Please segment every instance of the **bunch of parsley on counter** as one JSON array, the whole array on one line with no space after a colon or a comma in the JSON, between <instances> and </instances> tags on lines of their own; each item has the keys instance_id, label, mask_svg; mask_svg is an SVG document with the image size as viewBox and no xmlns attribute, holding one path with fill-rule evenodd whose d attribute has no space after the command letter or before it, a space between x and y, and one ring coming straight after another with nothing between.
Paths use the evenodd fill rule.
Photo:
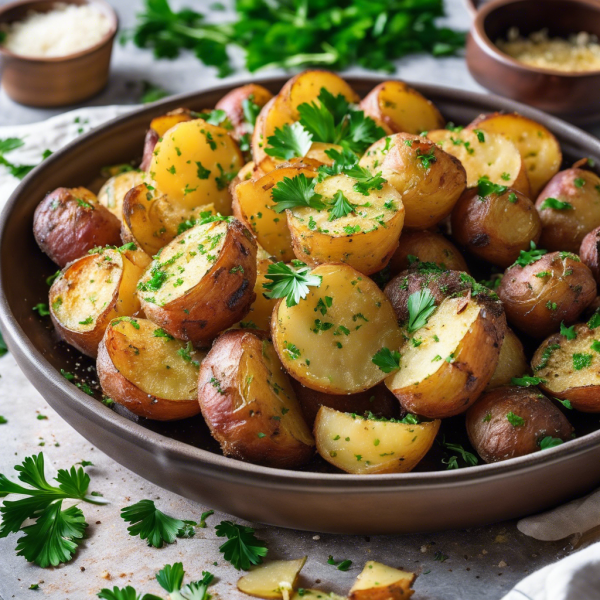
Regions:
<instances>
[{"instance_id":1,"label":"bunch of parsley on counter","mask_svg":"<svg viewBox=\"0 0 600 600\"><path fill-rule=\"evenodd\" d=\"M290 68L312 66L342 69L356 63L367 68L391 72L395 70L393 60L412 53L426 52L436 56L451 55L464 46L465 34L436 24L437 18L444 15L444 0L340 0L334 3L321 0L235 0L236 20L218 24L207 23L203 14L187 8L174 12L166 0L146 0L135 29L124 34L122 40L132 39L139 48L152 48L157 58L175 59L182 50L191 50L204 64L217 67L220 77L232 73L228 52L230 44L245 49L246 68L252 72L265 68Z\"/></svg>"}]
</instances>

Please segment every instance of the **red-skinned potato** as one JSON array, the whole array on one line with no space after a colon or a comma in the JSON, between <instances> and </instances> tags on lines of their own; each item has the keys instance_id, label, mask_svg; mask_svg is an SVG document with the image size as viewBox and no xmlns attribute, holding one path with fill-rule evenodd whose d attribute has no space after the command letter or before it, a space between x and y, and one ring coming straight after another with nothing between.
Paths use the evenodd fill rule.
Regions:
<instances>
[{"instance_id":1,"label":"red-skinned potato","mask_svg":"<svg viewBox=\"0 0 600 600\"><path fill-rule=\"evenodd\" d=\"M586 264L591 271L597 283L600 283L600 258L599 254L600 242L600 227L597 227L586 235L583 240L579 251L579 255L583 263Z\"/></svg>"},{"instance_id":2,"label":"red-skinned potato","mask_svg":"<svg viewBox=\"0 0 600 600\"><path fill-rule=\"evenodd\" d=\"M266 333L255 330L230 330L219 337L201 365L198 386L198 399L201 410L214 438L219 442L225 455L257 464L279 468L295 468L307 462L313 454L314 440L304 419L289 380Z\"/></svg>"},{"instance_id":3,"label":"red-skinned potato","mask_svg":"<svg viewBox=\"0 0 600 600\"><path fill-rule=\"evenodd\" d=\"M513 331L508 327L501 346L498 363L493 375L488 385L487 390L511 383L512 378L518 378L529 373L529 366L522 343Z\"/></svg>"},{"instance_id":4,"label":"red-skinned potato","mask_svg":"<svg viewBox=\"0 0 600 600\"><path fill-rule=\"evenodd\" d=\"M146 134L144 142L143 155L142 160L140 164L140 169L147 172L149 170L152 159L153 153L156 145L160 137L156 131L152 129L149 129Z\"/></svg>"},{"instance_id":5,"label":"red-skinned potato","mask_svg":"<svg viewBox=\"0 0 600 600\"><path fill-rule=\"evenodd\" d=\"M560 410L535 387L503 386L487 392L468 410L466 417L466 426L470 441L481 458L488 463L496 462L533 453L541 449L540 443L546 438L553 438L552 443L556 444L570 440L574 429Z\"/></svg>"},{"instance_id":6,"label":"red-skinned potato","mask_svg":"<svg viewBox=\"0 0 600 600\"><path fill-rule=\"evenodd\" d=\"M37 207L34 216L33 232L39 247L57 264L62 268L72 261L85 255L92 248L108 245L120 245L120 221L98 202L97 197L90 191L85 188L58 188L46 196Z\"/></svg>"}]
</instances>

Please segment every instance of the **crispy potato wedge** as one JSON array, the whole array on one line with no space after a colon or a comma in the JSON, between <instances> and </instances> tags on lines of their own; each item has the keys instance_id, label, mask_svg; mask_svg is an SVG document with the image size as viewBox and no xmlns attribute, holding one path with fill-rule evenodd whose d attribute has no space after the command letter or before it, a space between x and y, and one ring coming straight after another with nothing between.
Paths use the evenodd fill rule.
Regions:
<instances>
[{"instance_id":1,"label":"crispy potato wedge","mask_svg":"<svg viewBox=\"0 0 600 600\"><path fill-rule=\"evenodd\" d=\"M416 577L414 573L408 572L393 568L375 561L368 561L365 565L362 572L358 576L350 592L348 600L403 600L410 597L414 592L411 587Z\"/></svg>"},{"instance_id":2,"label":"crispy potato wedge","mask_svg":"<svg viewBox=\"0 0 600 600\"><path fill-rule=\"evenodd\" d=\"M506 320L500 303L482 295L472 297L451 297L444 300L430 318L425 326L410 334L400 350L402 356L400 370L390 375L385 383L396 396L405 410L430 418L444 418L464 412L474 403L490 381L497 365L502 341L506 328Z\"/></svg>"},{"instance_id":3,"label":"crispy potato wedge","mask_svg":"<svg viewBox=\"0 0 600 600\"><path fill-rule=\"evenodd\" d=\"M466 249L473 255L503 268L509 267L519 256L521 251L529 250L531 241L537 244L543 231L539 215L532 202L522 193L506 188L503 193L493 193L485 197L480 196L477 188L464 191L454 208L451 220L453 237L458 244Z\"/></svg>"},{"instance_id":4,"label":"crispy potato wedge","mask_svg":"<svg viewBox=\"0 0 600 600\"><path fill-rule=\"evenodd\" d=\"M231 198L228 186L245 162L237 144L224 128L208 124L202 118L190 121L180 123L167 131L157 144L149 172L160 190L175 201L188 208L192 208L212 203L220 214L231 214Z\"/></svg>"},{"instance_id":5,"label":"crispy potato wedge","mask_svg":"<svg viewBox=\"0 0 600 600\"><path fill-rule=\"evenodd\" d=\"M219 337L201 365L198 386L198 399L202 413L214 437L220 444L225 455L258 464L280 468L295 468L307 462L313 454L314 440L303 416L288 377L279 360L267 333L253 330L230 330Z\"/></svg>"},{"instance_id":6,"label":"crispy potato wedge","mask_svg":"<svg viewBox=\"0 0 600 600\"><path fill-rule=\"evenodd\" d=\"M399 193L390 185L383 183L380 189L369 189L365 195L354 188L357 180L343 174L326 178L315 186L315 193L322 195L322 201L331 208L320 210L309 207L301 207L286 210L287 220L295 256L310 265L339 262L348 264L367 276L384 268L396 249L404 221L404 207ZM340 191L354 210L346 215L334 219L333 207L339 195Z\"/></svg>"},{"instance_id":7,"label":"crispy potato wedge","mask_svg":"<svg viewBox=\"0 0 600 600\"><path fill-rule=\"evenodd\" d=\"M341 264L319 265L311 273L322 278L320 287L310 287L307 297L294 306L289 307L285 301L279 301L273 313L271 326L273 342L281 361L290 375L309 388L331 394L353 394L369 389L384 379L386 374L370 359L383 348L398 348L402 338L393 309L386 297L374 282L348 265Z\"/></svg>"},{"instance_id":8,"label":"crispy potato wedge","mask_svg":"<svg viewBox=\"0 0 600 600\"><path fill-rule=\"evenodd\" d=\"M383 124L393 133L403 132L413 134L418 134L422 132L440 129L444 127L445 121L439 111L434 104L408 85L401 81L387 81L378 85L361 101L360 106L366 115Z\"/></svg>"},{"instance_id":9,"label":"crispy potato wedge","mask_svg":"<svg viewBox=\"0 0 600 600\"><path fill-rule=\"evenodd\" d=\"M206 353L196 351L188 345L174 338L148 320L129 317L121 317L112 321L107 328L98 350L97 369L99 380L104 394L139 416L161 421L182 419L201 413L197 400L198 368Z\"/></svg>"},{"instance_id":10,"label":"crispy potato wedge","mask_svg":"<svg viewBox=\"0 0 600 600\"><path fill-rule=\"evenodd\" d=\"M143 266L137 264L137 257L129 252L102 248L98 253L87 255L71 263L52 284L49 293L49 300L51 319L57 331L64 341L73 346L85 354L93 357L97 356L98 346L110 321L121 316L131 316L139 310L140 304L135 292L136 285L143 271Z\"/></svg>"},{"instance_id":11,"label":"crispy potato wedge","mask_svg":"<svg viewBox=\"0 0 600 600\"><path fill-rule=\"evenodd\" d=\"M441 421L437 420L421 423L416 425L393 421L372 419L353 414L340 412L323 405L319 410L314 426L314 432L318 453L329 463L346 472L354 474L376 474L409 472L416 466L429 450L435 440Z\"/></svg>"},{"instance_id":12,"label":"crispy potato wedge","mask_svg":"<svg viewBox=\"0 0 600 600\"><path fill-rule=\"evenodd\" d=\"M148 318L178 339L189 341L199 347L208 345L219 333L244 317L255 298L254 290L257 269L256 244L249 231L237 220L231 218L194 226L166 245L145 272L138 283L138 294L144 312Z\"/></svg>"},{"instance_id":13,"label":"crispy potato wedge","mask_svg":"<svg viewBox=\"0 0 600 600\"><path fill-rule=\"evenodd\" d=\"M535 387L503 386L487 392L468 410L466 417L466 427L470 441L481 458L486 462L491 463L529 454L540 450L540 441L548 436L565 442L572 438L573 428L560 410Z\"/></svg>"},{"instance_id":14,"label":"crispy potato wedge","mask_svg":"<svg viewBox=\"0 0 600 600\"><path fill-rule=\"evenodd\" d=\"M591 271L597 283L600 283L600 227L597 227L585 236L582 242L578 253L583 263L586 264Z\"/></svg>"},{"instance_id":15,"label":"crispy potato wedge","mask_svg":"<svg viewBox=\"0 0 600 600\"><path fill-rule=\"evenodd\" d=\"M467 129L457 131L443 130L429 131L427 137L437 143L443 150L459 159L467 173L467 187L473 187L477 186L479 178L486 176L494 183L507 186L530 197L531 193L525 164L516 145L509 139L499 134L486 132L479 135L473 131Z\"/></svg>"},{"instance_id":16,"label":"crispy potato wedge","mask_svg":"<svg viewBox=\"0 0 600 600\"><path fill-rule=\"evenodd\" d=\"M583 412L600 412L600 330L581 323L574 326L575 338L570 340L558 333L547 338L536 351L532 359L531 364L534 375L543 379L540 387L545 393L562 400L569 400L574 408Z\"/></svg>"},{"instance_id":17,"label":"crispy potato wedge","mask_svg":"<svg viewBox=\"0 0 600 600\"><path fill-rule=\"evenodd\" d=\"M301 558L293 560L281 560L273 561L254 567L245 575L238 580L237 584L237 588L241 591L251 596L268 599L279 599L284 598L284 590L289 598L290 591L291 593L296 586L298 576L308 557L305 556Z\"/></svg>"},{"instance_id":18,"label":"crispy potato wedge","mask_svg":"<svg viewBox=\"0 0 600 600\"><path fill-rule=\"evenodd\" d=\"M523 345L512 329L507 328L502 344L496 369L485 391L501 386L511 384L512 378L518 378L529 373L529 367Z\"/></svg>"},{"instance_id":19,"label":"crispy potato wedge","mask_svg":"<svg viewBox=\"0 0 600 600\"><path fill-rule=\"evenodd\" d=\"M103 205L114 215L121 221L123 220L122 208L124 199L127 193L134 187L143 183L148 179L147 175L142 171L135 171L135 170L118 174L112 177L105 182L98 194L98 202Z\"/></svg>"},{"instance_id":20,"label":"crispy potato wedge","mask_svg":"<svg viewBox=\"0 0 600 600\"><path fill-rule=\"evenodd\" d=\"M36 208L34 216L33 233L40 249L62 268L74 260L79 258L95 247L110 245L120 245L120 221L99 202L95 194L85 188L58 188L46 196Z\"/></svg>"},{"instance_id":21,"label":"crispy potato wedge","mask_svg":"<svg viewBox=\"0 0 600 600\"><path fill-rule=\"evenodd\" d=\"M518 149L522 157L530 184L532 197L535 198L543 187L558 171L562 162L562 153L558 142L554 135L545 127L537 122L516 113L509 114L493 113L480 115L474 122L469 125L467 129L478 129L485 132L501 134L513 142Z\"/></svg>"}]
</instances>

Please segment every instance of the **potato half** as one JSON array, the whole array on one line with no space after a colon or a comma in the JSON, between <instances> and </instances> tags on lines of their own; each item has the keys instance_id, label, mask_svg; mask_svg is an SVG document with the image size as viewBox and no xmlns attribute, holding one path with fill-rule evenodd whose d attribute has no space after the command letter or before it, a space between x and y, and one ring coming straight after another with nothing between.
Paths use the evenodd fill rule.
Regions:
<instances>
[{"instance_id":1,"label":"potato half","mask_svg":"<svg viewBox=\"0 0 600 600\"><path fill-rule=\"evenodd\" d=\"M139 416L162 421L183 419L200 413L197 398L198 368L205 354L194 350L156 326L147 319L125 317L113 320L107 328L98 350L97 369L99 380L104 394Z\"/></svg>"},{"instance_id":2,"label":"potato half","mask_svg":"<svg viewBox=\"0 0 600 600\"><path fill-rule=\"evenodd\" d=\"M386 374L371 360L382 348L394 349L399 347L402 338L393 309L386 297L373 281L348 265L339 264L319 265L311 273L322 278L320 287L310 287L307 297L294 306L288 306L285 300L279 302L274 312L271 325L273 342L284 367L296 379L309 388L332 394L351 394L370 389L385 378Z\"/></svg>"},{"instance_id":3,"label":"potato half","mask_svg":"<svg viewBox=\"0 0 600 600\"><path fill-rule=\"evenodd\" d=\"M523 345L512 329L507 328L502 344L496 369L486 389L490 389L511 383L512 378L518 378L529 373L529 367Z\"/></svg>"},{"instance_id":4,"label":"potato half","mask_svg":"<svg viewBox=\"0 0 600 600\"><path fill-rule=\"evenodd\" d=\"M295 592L290 596L290 600L347 600L347 598L338 595L332 592L325 592L320 590L310 589L303 589Z\"/></svg>"},{"instance_id":5,"label":"potato half","mask_svg":"<svg viewBox=\"0 0 600 600\"><path fill-rule=\"evenodd\" d=\"M198 386L198 399L202 413L214 437L220 444L225 455L258 464L280 468L295 468L307 462L313 454L314 440L305 422L288 377L279 360L267 333L251 330L230 330L219 337L201 365Z\"/></svg>"},{"instance_id":6,"label":"potato half","mask_svg":"<svg viewBox=\"0 0 600 600\"><path fill-rule=\"evenodd\" d=\"M114 215L121 221L123 220L122 208L124 199L127 193L134 187L143 183L148 178L145 172L133 170L116 175L106 181L98 193L98 202L103 205Z\"/></svg>"},{"instance_id":7,"label":"potato half","mask_svg":"<svg viewBox=\"0 0 600 600\"><path fill-rule=\"evenodd\" d=\"M296 586L298 576L308 557L305 556L299 559L285 561L285 560L272 561L252 568L249 572L238 580L237 585L238 589L244 593L256 597L268 599L279 599L284 597L284 592L291 593Z\"/></svg>"},{"instance_id":8,"label":"potato half","mask_svg":"<svg viewBox=\"0 0 600 600\"><path fill-rule=\"evenodd\" d=\"M586 235L582 241L580 249L578 253L583 263L586 264L591 271L597 283L600 283L600 227L597 227Z\"/></svg>"},{"instance_id":9,"label":"potato half","mask_svg":"<svg viewBox=\"0 0 600 600\"><path fill-rule=\"evenodd\" d=\"M426 325L409 335L400 351L402 356L400 370L388 377L386 384L399 400L405 410L430 418L445 418L464 412L478 397L488 384L497 365L501 345L506 329L506 320L500 303L480 294L474 297L446 298L429 319Z\"/></svg>"},{"instance_id":10,"label":"potato half","mask_svg":"<svg viewBox=\"0 0 600 600\"><path fill-rule=\"evenodd\" d=\"M319 409L314 427L315 438L318 452L327 461L343 471L354 474L376 474L409 472L416 466L429 450L433 443L441 424L440 420L424 422L417 425L385 420L378 420L338 411L324 406Z\"/></svg>"},{"instance_id":11,"label":"potato half","mask_svg":"<svg viewBox=\"0 0 600 600\"><path fill-rule=\"evenodd\" d=\"M365 565L362 572L358 576L350 591L348 600L403 600L410 597L414 592L411 587L416 577L414 573L408 572L393 568L375 561L368 561Z\"/></svg>"},{"instance_id":12,"label":"potato half","mask_svg":"<svg viewBox=\"0 0 600 600\"><path fill-rule=\"evenodd\" d=\"M135 292L135 287L143 271L143 267L137 264L134 256L128 259L129 252L109 249L101 249L96 253L85 256L70 264L53 283L49 292L49 302L52 321L58 333L65 341L85 354L93 357L97 355L98 346L110 321L120 316L131 316L139 310L140 304Z\"/></svg>"},{"instance_id":13,"label":"potato half","mask_svg":"<svg viewBox=\"0 0 600 600\"><path fill-rule=\"evenodd\" d=\"M362 273L371 274L384 268L396 249L404 221L404 207L399 193L390 185L383 183L380 189L369 189L366 195L354 189L357 180L342 174L326 178L315 186L315 193L322 195L322 200L329 208L320 211L310 207L299 207L287 211L287 219L295 255L301 260L311 265L339 262L346 263ZM339 218L334 218L331 208L341 192L354 210Z\"/></svg>"},{"instance_id":14,"label":"potato half","mask_svg":"<svg viewBox=\"0 0 600 600\"><path fill-rule=\"evenodd\" d=\"M256 244L249 231L237 220L229 218L195 226L180 235L162 249L140 279L137 287L143 310L147 317L176 338L191 341L198 347L206 346L222 331L244 317L255 298L254 289L257 271Z\"/></svg>"}]
</instances>

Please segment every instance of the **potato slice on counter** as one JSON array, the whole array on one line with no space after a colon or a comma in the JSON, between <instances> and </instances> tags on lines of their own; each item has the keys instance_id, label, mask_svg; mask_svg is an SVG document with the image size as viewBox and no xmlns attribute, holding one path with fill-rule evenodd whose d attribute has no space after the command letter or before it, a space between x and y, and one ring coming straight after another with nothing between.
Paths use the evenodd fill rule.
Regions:
<instances>
[{"instance_id":1,"label":"potato slice on counter","mask_svg":"<svg viewBox=\"0 0 600 600\"><path fill-rule=\"evenodd\" d=\"M299 591L294 592L290 599L291 600L347 600L346 596L342 597L332 592L325 592L320 590L308 589L303 589L301 592Z\"/></svg>"},{"instance_id":2,"label":"potato slice on counter","mask_svg":"<svg viewBox=\"0 0 600 600\"><path fill-rule=\"evenodd\" d=\"M143 183L148 179L147 174L142 171L134 170L118 174L112 177L105 182L98 194L98 202L104 206L122 222L123 216L122 208L125 196L132 188Z\"/></svg>"},{"instance_id":3,"label":"potato slice on counter","mask_svg":"<svg viewBox=\"0 0 600 600\"><path fill-rule=\"evenodd\" d=\"M213 436L220 444L225 455L257 464L280 468L295 468L307 462L313 454L314 440L305 421L288 377L279 360L267 333L251 330L229 330L217 339L201 366L198 387L198 400L205 420Z\"/></svg>"},{"instance_id":4,"label":"potato slice on counter","mask_svg":"<svg viewBox=\"0 0 600 600\"><path fill-rule=\"evenodd\" d=\"M231 214L231 198L228 186L245 162L237 144L224 128L209 124L200 118L190 121L180 123L168 130L156 145L149 171L150 175L160 190L175 201L189 208L213 203L217 211L223 214Z\"/></svg>"},{"instance_id":5,"label":"potato slice on counter","mask_svg":"<svg viewBox=\"0 0 600 600\"><path fill-rule=\"evenodd\" d=\"M410 588L416 577L414 573L408 572L393 568L375 561L368 561L350 591L348 600L403 600L413 595L414 591Z\"/></svg>"},{"instance_id":6,"label":"potato slice on counter","mask_svg":"<svg viewBox=\"0 0 600 600\"><path fill-rule=\"evenodd\" d=\"M176 238L161 250L138 283L138 295L146 316L176 338L193 342L197 347L207 346L220 332L234 324L246 315L255 297L254 289L257 269L256 244L251 234L240 222L233 218L215 217L215 221L196 225Z\"/></svg>"},{"instance_id":7,"label":"potato slice on counter","mask_svg":"<svg viewBox=\"0 0 600 600\"><path fill-rule=\"evenodd\" d=\"M439 111L434 104L408 85L401 81L386 81L376 86L360 103L360 109L364 111L366 115L383 124L392 133L403 132L413 134L444 128L445 121Z\"/></svg>"},{"instance_id":8,"label":"potato slice on counter","mask_svg":"<svg viewBox=\"0 0 600 600\"><path fill-rule=\"evenodd\" d=\"M143 263L139 264L137 254L125 250L101 249L96 253L87 255L71 263L52 284L49 293L49 302L52 321L59 335L68 343L87 355L95 357L106 328L112 319L135 314L141 306L135 292L135 288L144 268Z\"/></svg>"},{"instance_id":9,"label":"potato slice on counter","mask_svg":"<svg viewBox=\"0 0 600 600\"><path fill-rule=\"evenodd\" d=\"M553 134L545 127L537 122L516 113L508 114L495 113L482 115L469 125L467 129L478 129L486 132L502 134L515 144L522 156L531 188L531 197L536 198L542 188L558 171L562 162L562 153L558 142Z\"/></svg>"},{"instance_id":10,"label":"potato slice on counter","mask_svg":"<svg viewBox=\"0 0 600 600\"><path fill-rule=\"evenodd\" d=\"M443 150L459 159L467 173L467 187L473 187L477 186L479 179L486 175L492 183L506 186L522 193L530 198L531 192L526 170L526 166L516 145L507 138L497 133L479 132L459 128L452 130L443 130L429 131L427 137L439 145Z\"/></svg>"},{"instance_id":11,"label":"potato slice on counter","mask_svg":"<svg viewBox=\"0 0 600 600\"><path fill-rule=\"evenodd\" d=\"M353 474L377 474L410 472L428 452L434 441L441 424L440 420L411 424L393 420L369 418L354 414L340 412L323 405L319 410L314 427L317 450L324 459L341 470Z\"/></svg>"},{"instance_id":12,"label":"potato slice on counter","mask_svg":"<svg viewBox=\"0 0 600 600\"><path fill-rule=\"evenodd\" d=\"M104 394L139 416L157 420L176 420L193 416L201 412L197 399L198 368L206 353L194 350L191 346L174 338L147 319L127 317L122 317L112 321L107 328L98 350L97 369L99 380Z\"/></svg>"},{"instance_id":13,"label":"potato slice on counter","mask_svg":"<svg viewBox=\"0 0 600 600\"><path fill-rule=\"evenodd\" d=\"M323 209L302 206L287 210L287 219L295 255L309 265L338 262L346 263L362 273L371 274L384 268L397 247L404 222L404 209L400 194L389 184L381 182L380 189L372 188L363 192L356 190L357 180L344 174L328 177L314 186L314 193L320 196Z\"/></svg>"},{"instance_id":14,"label":"potato slice on counter","mask_svg":"<svg viewBox=\"0 0 600 600\"><path fill-rule=\"evenodd\" d=\"M510 384L513 378L518 378L529 373L529 367L523 345L512 329L507 328L502 344L496 369L486 389L487 390L501 386Z\"/></svg>"},{"instance_id":15,"label":"potato slice on counter","mask_svg":"<svg viewBox=\"0 0 600 600\"><path fill-rule=\"evenodd\" d=\"M249 595L261 598L270 599L281 599L290 596L296 586L297 578L307 559L306 555L299 559L284 561L286 560L273 561L251 568L250 572L239 579L237 585L239 590Z\"/></svg>"},{"instance_id":16,"label":"potato slice on counter","mask_svg":"<svg viewBox=\"0 0 600 600\"><path fill-rule=\"evenodd\" d=\"M372 388L387 376L371 359L384 348L393 349L399 348L402 338L393 309L386 297L373 281L348 265L331 264L319 266L312 271L312 275L321 277L320 287L309 287L308 295L296 305L288 306L285 300L279 302L274 312L271 326L273 341L278 354L287 371L296 379L306 386L319 391L336 394L352 394Z\"/></svg>"},{"instance_id":17,"label":"potato slice on counter","mask_svg":"<svg viewBox=\"0 0 600 600\"><path fill-rule=\"evenodd\" d=\"M466 296L445 299L428 319L425 325L408 335L408 339L400 350L402 356L400 370L388 377L386 384L399 400L405 410L430 418L445 418L464 412L478 397L488 384L497 366L502 341L506 330L506 321L501 303L484 295Z\"/></svg>"}]
</instances>

